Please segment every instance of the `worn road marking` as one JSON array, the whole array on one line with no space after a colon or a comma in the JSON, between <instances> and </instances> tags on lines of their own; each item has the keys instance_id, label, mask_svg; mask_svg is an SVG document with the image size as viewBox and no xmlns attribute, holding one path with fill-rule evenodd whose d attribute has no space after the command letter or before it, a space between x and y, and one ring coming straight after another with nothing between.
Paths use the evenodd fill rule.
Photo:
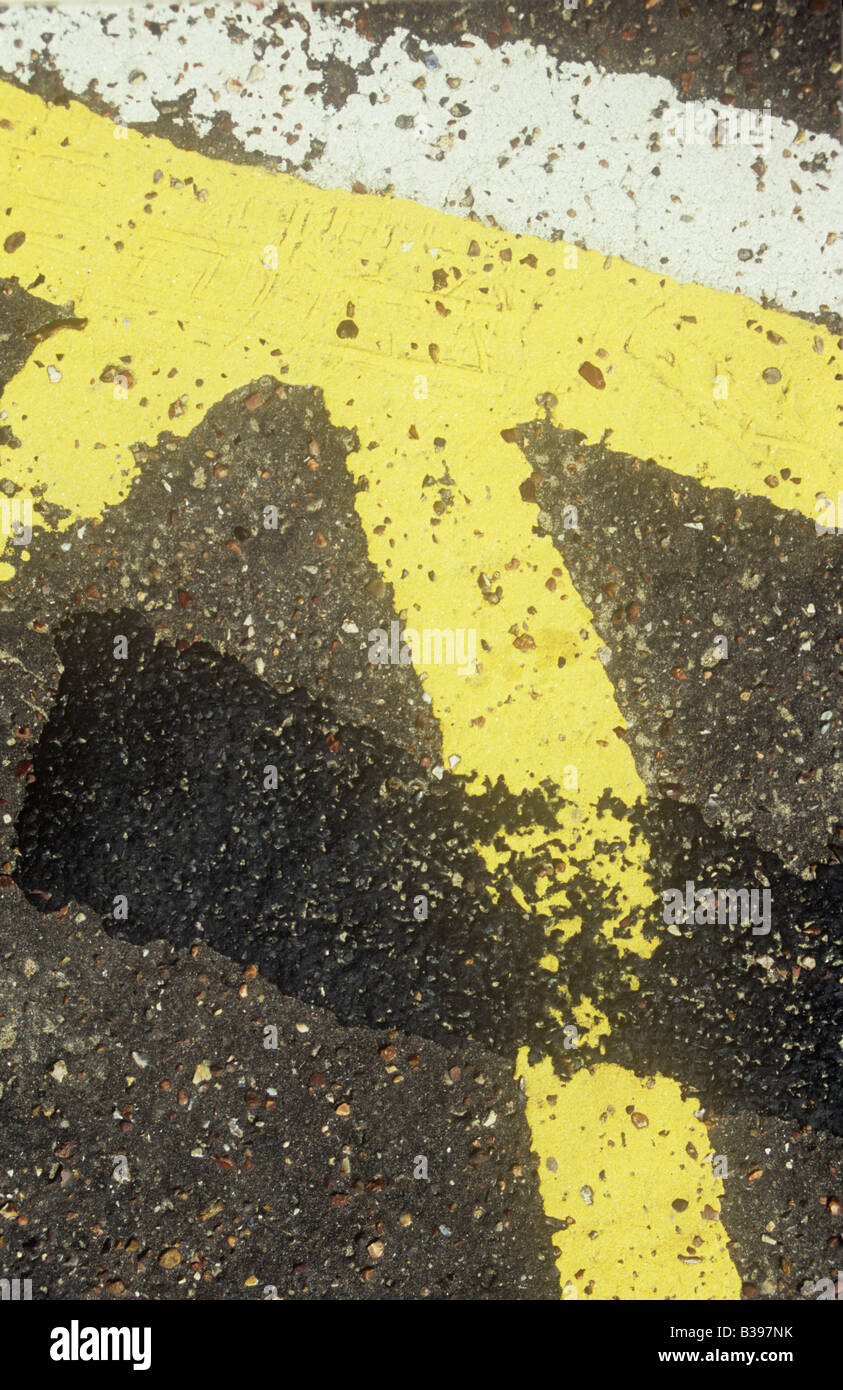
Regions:
<instances>
[{"instance_id":1,"label":"worn road marking","mask_svg":"<svg viewBox=\"0 0 843 1390\"><path fill-rule=\"evenodd\" d=\"M124 498L135 470L129 445L168 429L183 436L230 386L271 373L322 385L333 421L357 428L361 444L352 466L369 487L357 499L374 561L395 588L395 606L415 628L476 628L481 671L462 677L452 665L432 665L426 677L447 756L476 778L504 776L512 790L576 776L575 805L554 837L617 893L603 931L652 901L644 844L630 845L624 820L594 812L605 787L629 807L643 795L589 619L551 541L532 535L532 510L519 496L526 465L501 432L536 415L536 395L551 392L558 423L717 486L769 496L768 476L786 466L775 500L812 516L815 494L836 487L833 347L827 334L798 319L557 243L550 245L470 225L412 204L317 191L292 179L184 153L161 140L123 131L78 106L49 110L32 95L0 85L0 140L8 231L0 268L59 304L70 302L87 327L40 344L4 396L5 419L22 443L4 455L2 471L26 488L46 483L48 499L83 517ZM545 898L549 927L570 931L563 878ZM718 1262L706 1289L733 1297L737 1274ZM653 951L633 924L632 939L616 941L629 957ZM570 1126L580 1093L567 1087L556 1120ZM488 603L478 582L482 571L502 590L498 604ZM638 1183L659 1185L659 1164L639 1171ZM561 1007L588 1013L589 1002L560 1000ZM527 831L528 853L537 854L542 839ZM487 851L505 861L522 846ZM641 1249L641 1262L666 1260ZM674 1262L660 1276L669 1288Z\"/></svg>"},{"instance_id":2,"label":"worn road marking","mask_svg":"<svg viewBox=\"0 0 843 1390\"><path fill-rule=\"evenodd\" d=\"M527 1115L541 1160L540 1183L546 1214L568 1224L554 1235L563 1298L657 1300L738 1297L740 1287L727 1248L727 1235L717 1217L723 1186L715 1171L705 1126L694 1114L696 1100L682 1099L678 1083L663 1077L640 1079L614 1064L581 1071L565 1084L560 1084L548 1059L531 1068L523 1054L517 1067L527 1089Z\"/></svg>"},{"instance_id":3,"label":"worn road marking","mask_svg":"<svg viewBox=\"0 0 843 1390\"><path fill-rule=\"evenodd\" d=\"M713 485L771 496L764 478L786 464L792 475L776 490L775 503L814 515L815 495L838 482L837 425L828 404L837 398L835 345L825 330L737 297L683 284L593 253L488 230L404 202L325 192L255 168L222 164L112 125L77 105L48 109L37 97L0 83L6 238L23 231L27 240L0 259L0 269L27 284L42 274L41 296L74 303L91 324L70 343L58 336L41 347L8 390L10 422L25 441L14 461L20 471L35 462L53 500L80 512L123 495L120 467L133 468L126 441L154 434L183 394L185 411L168 426L183 434L242 371L310 370L315 380L340 381L334 412L384 435L384 401L394 401L423 435L444 425L456 390L465 429L489 442L507 425L534 416L537 392L556 394L558 422ZM99 373L128 356L134 382L125 399ZM83 451L99 444L107 459L88 464L84 482L69 464L78 440ZM580 373L587 361L603 375L603 390ZM355 336L337 337L351 301ZM62 378L47 386L46 365L57 367ZM356 391L354 408L341 399L346 385ZM63 413L34 408L42 399Z\"/></svg>"},{"instance_id":4,"label":"worn road marking","mask_svg":"<svg viewBox=\"0 0 843 1390\"><path fill-rule=\"evenodd\" d=\"M0 63L26 83L39 68L56 71L70 93L100 95L126 122L156 122L159 102L187 100L186 126L207 135L226 114L226 127L245 152L282 160L282 167L326 188L360 182L371 192L387 191L466 218L470 210L508 230L568 239L675 277L811 313L840 296L843 242L838 236L842 173L839 140L808 131L764 108L759 94L752 110L684 99L662 74L602 71L598 20L593 21L594 62L558 62L536 38L491 47L481 34L454 33L454 43L417 41L400 27L382 43L371 43L343 13L280 14L243 6L234 30L224 9L155 5L138 10L118 6L105 23L98 9L52 8L47 39L42 13L11 7L0 15ZM339 101L325 95L337 70L352 77ZM719 108L724 128L716 147L709 119ZM559 12L557 28L562 33L575 16ZM805 16L808 36L817 16Z\"/></svg>"}]
</instances>

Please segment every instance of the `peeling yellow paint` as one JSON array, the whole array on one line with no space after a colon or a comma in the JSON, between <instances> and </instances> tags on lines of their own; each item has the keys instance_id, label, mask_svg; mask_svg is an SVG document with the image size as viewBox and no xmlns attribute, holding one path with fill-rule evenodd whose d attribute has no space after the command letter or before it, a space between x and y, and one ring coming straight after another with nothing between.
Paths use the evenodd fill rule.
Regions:
<instances>
[{"instance_id":1,"label":"peeling yellow paint","mask_svg":"<svg viewBox=\"0 0 843 1390\"><path fill-rule=\"evenodd\" d=\"M572 1013L577 1025L584 1031L580 1045L586 1044L590 1047L598 1047L601 1038L609 1035L611 1031L610 1022L605 1012L601 1009L587 996L582 996L578 1004L572 1008Z\"/></svg>"}]
</instances>

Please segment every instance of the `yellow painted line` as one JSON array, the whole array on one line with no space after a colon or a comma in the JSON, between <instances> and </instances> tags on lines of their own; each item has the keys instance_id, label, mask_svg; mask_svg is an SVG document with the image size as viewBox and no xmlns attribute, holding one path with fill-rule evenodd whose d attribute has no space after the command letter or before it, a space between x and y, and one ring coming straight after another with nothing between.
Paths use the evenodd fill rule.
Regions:
<instances>
[{"instance_id":1,"label":"yellow painted line","mask_svg":"<svg viewBox=\"0 0 843 1390\"><path fill-rule=\"evenodd\" d=\"M27 283L42 273L39 296L72 301L92 322L84 333L49 340L33 356L52 362L64 351L63 380L47 389L43 370L30 361L6 394L24 443L19 468L36 461L54 501L84 513L125 493L126 440L157 433L172 401L187 394L186 412L167 426L183 435L247 367L254 372L319 368L319 380L338 381L335 404L388 452L393 403L430 438L443 423L495 446L514 474L518 466L498 439L501 427L535 416L537 392L555 393L557 423L714 485L768 496L813 516L817 493L835 494L842 475L833 405L840 397L833 343L826 331L738 296L678 283L612 258L489 229L409 203L317 189L285 176L211 160L114 125L77 104L52 109L33 96L0 82L0 144L6 235L24 231L27 240L11 254L0 250L0 271ZM135 385L122 401L93 369L130 355ZM355 305L356 338L336 337L349 300ZM578 372L585 361L600 369L606 386L597 390ZM773 493L763 478L785 466L792 474ZM340 399L347 386L356 392L354 409ZM77 437L85 469L72 469ZM772 386L762 376L772 367L782 375Z\"/></svg>"},{"instance_id":2,"label":"yellow painted line","mask_svg":"<svg viewBox=\"0 0 843 1390\"><path fill-rule=\"evenodd\" d=\"M596 254L491 230L410 203L325 191L262 170L216 162L116 126L78 106L47 108L39 99L0 83L0 166L6 214L0 269L55 303L71 302L89 326L40 344L1 402L22 447L3 456L2 471L26 487L46 483L47 499L85 517L125 498L136 470L128 445L167 430L184 436L226 391L265 373L321 385L334 423L356 427L361 441L351 467L368 485L357 501L373 560L394 587L396 606L416 629L475 628L480 668L473 676L433 663L425 675L447 757L458 756L460 773L505 780L515 792L550 779L571 799L556 835L529 828L502 846L481 848L503 885L512 855L558 859L553 879L539 882L549 932L576 932L564 887L584 859L595 881L616 891L602 928L631 959L654 949L635 930L634 909L652 901L645 844L629 845L625 823L593 809L606 786L628 807L644 796L586 609L550 539L534 536L535 510L522 501L517 487L528 467L500 432L536 415L536 395L552 392L556 423L714 485L768 496L813 516L816 494L837 495L834 346L823 330L738 297L684 285ZM561 1014L605 1032L597 1003L560 999ZM642 1154L637 1171L642 1192L662 1172ZM732 1297L737 1276L721 1271L708 1287ZM667 1287L677 1271L669 1261L659 1275ZM614 935L629 913L631 939ZM645 1267L662 1258L641 1249Z\"/></svg>"},{"instance_id":3,"label":"yellow painted line","mask_svg":"<svg viewBox=\"0 0 843 1390\"><path fill-rule=\"evenodd\" d=\"M724 1186L712 1162L705 1126L694 1114L698 1101L682 1099L678 1083L660 1076L642 1079L613 1064L578 1072L563 1085L547 1059L531 1068L522 1052L517 1066L527 1091L527 1115L541 1160L540 1183L545 1212L567 1224L552 1237L559 1252L557 1263L564 1298L644 1300L738 1298L741 1286L728 1252L725 1229L717 1218Z\"/></svg>"}]
</instances>

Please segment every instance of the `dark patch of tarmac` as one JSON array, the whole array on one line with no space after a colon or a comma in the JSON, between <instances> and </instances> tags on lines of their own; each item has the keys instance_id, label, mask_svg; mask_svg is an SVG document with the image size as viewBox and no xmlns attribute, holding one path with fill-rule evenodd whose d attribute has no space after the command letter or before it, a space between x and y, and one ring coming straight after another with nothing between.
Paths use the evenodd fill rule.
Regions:
<instances>
[{"instance_id":1,"label":"dark patch of tarmac","mask_svg":"<svg viewBox=\"0 0 843 1390\"><path fill-rule=\"evenodd\" d=\"M785 873L774 856L706 828L692 807L638 812L630 820L647 834L657 888L752 889L770 892L770 920L697 922L664 928L656 911L649 925L663 940L652 960L637 967L638 989L625 984L618 956L599 931L603 907L586 877L570 893L586 924L583 933L558 949L558 979L539 967L546 941L537 915L524 913L503 893L493 909L486 890L492 885L473 845L525 821L549 820L550 803L515 798L502 791L466 798L457 779L427 788L413 760L391 748L378 733L355 728L296 690L279 696L201 643L180 653L124 612L78 618L57 642L64 669L53 714L37 746L25 803L17 822L19 857L15 878L33 905L54 912L74 897L93 907L117 934L141 943L163 936L180 947L199 937L232 959L255 964L286 993L330 1007L342 1023L411 1029L439 1041L471 1040L510 1056L523 1044L573 1066L551 1014L561 980L573 997L599 997L613 1020L604 1055L641 1073L674 1072L709 1105L747 1106L843 1134L840 1039L843 1035L843 868L821 868L810 881Z\"/></svg>"},{"instance_id":2,"label":"dark patch of tarmac","mask_svg":"<svg viewBox=\"0 0 843 1390\"><path fill-rule=\"evenodd\" d=\"M731 839L705 826L696 810L678 808L645 810L639 819L652 851L652 871L657 891L680 890L691 880L697 891L756 890L770 892L770 927L765 935L737 913L738 920L705 921L699 901L697 921L666 927L654 912L652 926L662 943L648 962L635 962L636 990L623 981L615 954L595 931L559 947L560 972L574 991L596 991L612 1019L612 1034L604 1041L604 1058L644 1074L658 1071L674 1075L708 1107L731 1114L744 1108L843 1135L843 991L843 868L820 868L814 881L787 874L773 855L761 852L749 838Z\"/></svg>"},{"instance_id":3,"label":"dark patch of tarmac","mask_svg":"<svg viewBox=\"0 0 843 1390\"><path fill-rule=\"evenodd\" d=\"M289 723L282 743L243 747L243 729L255 734L241 688L256 702L260 730L271 716L259 683L203 649L182 653L138 633L125 613L119 621L139 659L161 682L157 689L134 676L126 699L109 644L116 625L106 614L88 621L64 647L66 688L36 752L34 778L18 824L22 854L17 877L40 910L92 903L106 931L184 959L206 947L260 967L259 988L272 978L284 992L324 1004L344 1022L391 1023L462 1048L468 1031L506 1057L531 1036L563 1066L573 1065L534 1011L552 998L529 967L541 942L504 936L507 912L482 904L480 870L473 895L452 875L471 871L471 844L480 827L447 795L436 808L431 791L404 801L394 753L385 763L383 743L340 727L342 758L325 750L325 732L309 702L275 696ZM733 1171L726 1185L725 1217L749 1296L805 1297L804 1283L823 1277L842 1225L831 1213L843 1148L825 1129L840 1134L840 885L775 875L775 860L767 856L777 908L771 935L755 939L743 928L700 925L666 936L652 963L637 966L638 991L620 986L616 956L587 932L559 951L560 972L572 991L595 995L609 1008L614 1028L602 1056L642 1073L670 1072L699 1097ZM672 856L701 886L751 882L752 862L721 837L718 854L694 811L672 808L673 825L659 836L655 816L646 826L659 866ZM406 885L392 881L395 866L415 859L422 845L433 921L415 924ZM223 667L231 683L220 694L214 733L193 724L189 683L200 714L207 713L208 676ZM757 1164L746 1170L759 1124L777 1146L762 1189ZM216 854L215 835L229 835L232 819L243 832L236 865ZM292 758L325 796L294 796L287 765ZM269 760L292 799L253 786ZM115 892L126 892L131 911L127 924L108 916ZM87 684L72 645L86 625ZM178 698L169 686L181 664L185 678ZM45 902L35 884L50 883L54 898ZM389 765L390 796L376 791ZM363 760L375 775L359 777ZM253 769L237 787L236 772Z\"/></svg>"},{"instance_id":4,"label":"dark patch of tarmac","mask_svg":"<svg viewBox=\"0 0 843 1390\"><path fill-rule=\"evenodd\" d=\"M199 935L223 955L256 965L286 993L331 1008L341 1022L409 1028L439 1042L469 1038L508 1054L553 1032L547 1006L556 996L552 978L539 966L545 939L540 920L501 900L493 909L486 892L488 876L473 844L490 821L512 831L535 811L501 789L491 800L465 798L453 781L428 789L414 760L391 749L379 732L355 727L297 689L279 695L201 642L180 653L126 612L80 617L57 643L64 670L54 711L35 752L32 781L17 825L20 855L16 879L32 903L50 912L75 897L114 921L113 930L139 943L162 936L182 947Z\"/></svg>"}]
</instances>

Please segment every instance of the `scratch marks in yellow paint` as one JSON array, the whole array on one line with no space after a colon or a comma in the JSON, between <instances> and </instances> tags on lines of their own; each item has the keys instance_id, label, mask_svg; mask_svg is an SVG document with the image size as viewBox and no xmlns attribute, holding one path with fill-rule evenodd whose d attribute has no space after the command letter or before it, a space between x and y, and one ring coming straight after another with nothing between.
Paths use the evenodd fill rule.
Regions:
<instances>
[{"instance_id":1,"label":"scratch marks in yellow paint","mask_svg":"<svg viewBox=\"0 0 843 1390\"><path fill-rule=\"evenodd\" d=\"M333 408L374 437L386 436L392 401L427 405L427 419L462 424L473 437L482 419L484 443L513 422L534 417L537 393L555 394L557 420L615 448L719 485L771 496L765 476L787 466L774 500L813 515L815 494L833 489L840 475L831 402L839 397L832 341L808 322L761 309L750 300L688 285L572 247L494 231L405 202L324 191L264 170L218 162L115 126L78 105L49 109L40 99L0 82L0 155L8 229L27 238L12 253L0 252L0 271L29 284L41 273L40 294L89 317L89 326L70 343L55 339L43 359L63 351L62 381L47 389L44 370L30 361L8 392L10 416L22 431L21 469L36 460L55 502L83 511L125 492L126 442L156 435L182 393L188 401L169 427L184 434L233 382L285 365L327 385ZM130 355L134 385L123 401L98 377L103 366ZM578 369L587 361L600 370L604 389L591 385ZM351 301L356 336L337 337ZM354 407L346 407L345 389L356 388ZM73 467L78 437L83 469Z\"/></svg>"}]
</instances>

